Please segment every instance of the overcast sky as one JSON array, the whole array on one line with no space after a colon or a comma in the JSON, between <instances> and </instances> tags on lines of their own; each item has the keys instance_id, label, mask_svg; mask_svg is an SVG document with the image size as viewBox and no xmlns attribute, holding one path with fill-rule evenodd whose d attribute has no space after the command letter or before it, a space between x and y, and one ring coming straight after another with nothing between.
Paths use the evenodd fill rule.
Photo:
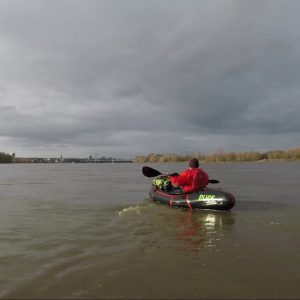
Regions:
<instances>
[{"instance_id":1,"label":"overcast sky","mask_svg":"<svg viewBox=\"0 0 300 300\"><path fill-rule=\"evenodd\" d=\"M300 0L267 1L193 0L175 0L124 0L120 1L64 0L0 0L0 151L15 152L17 156L45 156L86 157L97 152L101 156L132 157L139 154L158 153L178 153L230 151L285 149L300 145Z\"/></svg>"}]
</instances>

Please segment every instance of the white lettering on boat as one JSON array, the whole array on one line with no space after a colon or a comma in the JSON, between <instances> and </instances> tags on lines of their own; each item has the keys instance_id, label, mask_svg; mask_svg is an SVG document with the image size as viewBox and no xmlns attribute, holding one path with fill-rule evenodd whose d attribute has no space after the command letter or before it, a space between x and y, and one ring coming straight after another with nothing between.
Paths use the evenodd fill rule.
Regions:
<instances>
[{"instance_id":1,"label":"white lettering on boat","mask_svg":"<svg viewBox=\"0 0 300 300\"><path fill-rule=\"evenodd\" d=\"M201 195L199 196L199 200L208 200L210 202L214 203L218 203L218 202L223 200L223 198L216 198L216 195L212 195L209 194L205 195Z\"/></svg>"},{"instance_id":2,"label":"white lettering on boat","mask_svg":"<svg viewBox=\"0 0 300 300\"><path fill-rule=\"evenodd\" d=\"M215 195L200 195L199 200L203 200L214 199L215 197Z\"/></svg>"}]
</instances>

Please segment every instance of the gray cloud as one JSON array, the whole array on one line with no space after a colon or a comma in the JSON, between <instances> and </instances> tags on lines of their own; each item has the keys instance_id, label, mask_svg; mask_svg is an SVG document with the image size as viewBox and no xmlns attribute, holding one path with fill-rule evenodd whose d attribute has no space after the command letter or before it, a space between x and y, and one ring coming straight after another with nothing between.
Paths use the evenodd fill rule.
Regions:
<instances>
[{"instance_id":1,"label":"gray cloud","mask_svg":"<svg viewBox=\"0 0 300 300\"><path fill-rule=\"evenodd\" d=\"M25 2L12 0L2 0L0 4L0 142L2 151L15 152L20 155L54 155L62 151L68 155L88 155L95 152L107 155L129 156L153 152L185 152L227 150L266 150L272 148L287 148L299 145L295 137L300 132L299 112L300 47L298 14L300 2L291 0L283 1L167 1L71 1L29 0Z\"/></svg>"}]
</instances>

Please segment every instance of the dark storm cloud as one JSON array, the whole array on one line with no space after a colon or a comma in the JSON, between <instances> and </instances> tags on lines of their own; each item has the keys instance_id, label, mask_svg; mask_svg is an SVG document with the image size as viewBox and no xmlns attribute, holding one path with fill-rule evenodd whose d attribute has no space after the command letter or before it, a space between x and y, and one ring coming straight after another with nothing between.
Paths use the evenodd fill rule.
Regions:
<instances>
[{"instance_id":1,"label":"dark storm cloud","mask_svg":"<svg viewBox=\"0 0 300 300\"><path fill-rule=\"evenodd\" d=\"M300 131L299 112L300 48L298 12L300 8L299 1L128 1L58 1L30 0L26 1L3 0L0 4L0 139L16 152L37 153L49 149L54 152L64 148L75 154L80 154L90 151L133 154L154 152L213 151L220 148L241 150L289 147L297 145L294 137Z\"/></svg>"}]
</instances>

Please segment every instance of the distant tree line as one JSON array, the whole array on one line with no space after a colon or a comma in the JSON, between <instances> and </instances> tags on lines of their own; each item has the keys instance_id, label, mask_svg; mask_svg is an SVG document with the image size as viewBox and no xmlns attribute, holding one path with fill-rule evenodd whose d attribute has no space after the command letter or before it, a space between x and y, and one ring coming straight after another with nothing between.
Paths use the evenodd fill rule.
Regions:
<instances>
[{"instance_id":1,"label":"distant tree line","mask_svg":"<svg viewBox=\"0 0 300 300\"><path fill-rule=\"evenodd\" d=\"M13 161L13 156L9 154L2 152L0 152L0 163L12 163Z\"/></svg>"},{"instance_id":2,"label":"distant tree line","mask_svg":"<svg viewBox=\"0 0 300 300\"><path fill-rule=\"evenodd\" d=\"M140 163L147 163L145 162L153 163L176 162L184 162L188 161L192 158L198 158L199 161L208 162L243 162L247 161L251 162L256 161L279 160L300 160L300 148L296 147L298 148L293 148L286 151L280 150L273 150L266 152L262 153L254 151L238 152L228 152L220 151L214 154L204 155L200 153L188 154L184 155L168 154L156 154L152 153L146 156L136 156L133 160L133 162Z\"/></svg>"},{"instance_id":3,"label":"distant tree line","mask_svg":"<svg viewBox=\"0 0 300 300\"><path fill-rule=\"evenodd\" d=\"M134 157L133 162L138 163L147 163L145 162L153 163L176 162L184 162L188 161L192 158L198 158L199 161L206 162L238 162L247 161L251 162L256 161L281 160L300 160L300 147L296 147L285 151L281 150L273 150L262 153L254 151L238 152L229 152L219 151L214 154L205 155L200 153L187 154L183 155L173 154L156 154L152 153L148 155L144 156L138 156ZM0 163L25 162L32 162L32 160L25 161L21 161L19 158L15 158L11 155L0 151Z\"/></svg>"}]
</instances>

